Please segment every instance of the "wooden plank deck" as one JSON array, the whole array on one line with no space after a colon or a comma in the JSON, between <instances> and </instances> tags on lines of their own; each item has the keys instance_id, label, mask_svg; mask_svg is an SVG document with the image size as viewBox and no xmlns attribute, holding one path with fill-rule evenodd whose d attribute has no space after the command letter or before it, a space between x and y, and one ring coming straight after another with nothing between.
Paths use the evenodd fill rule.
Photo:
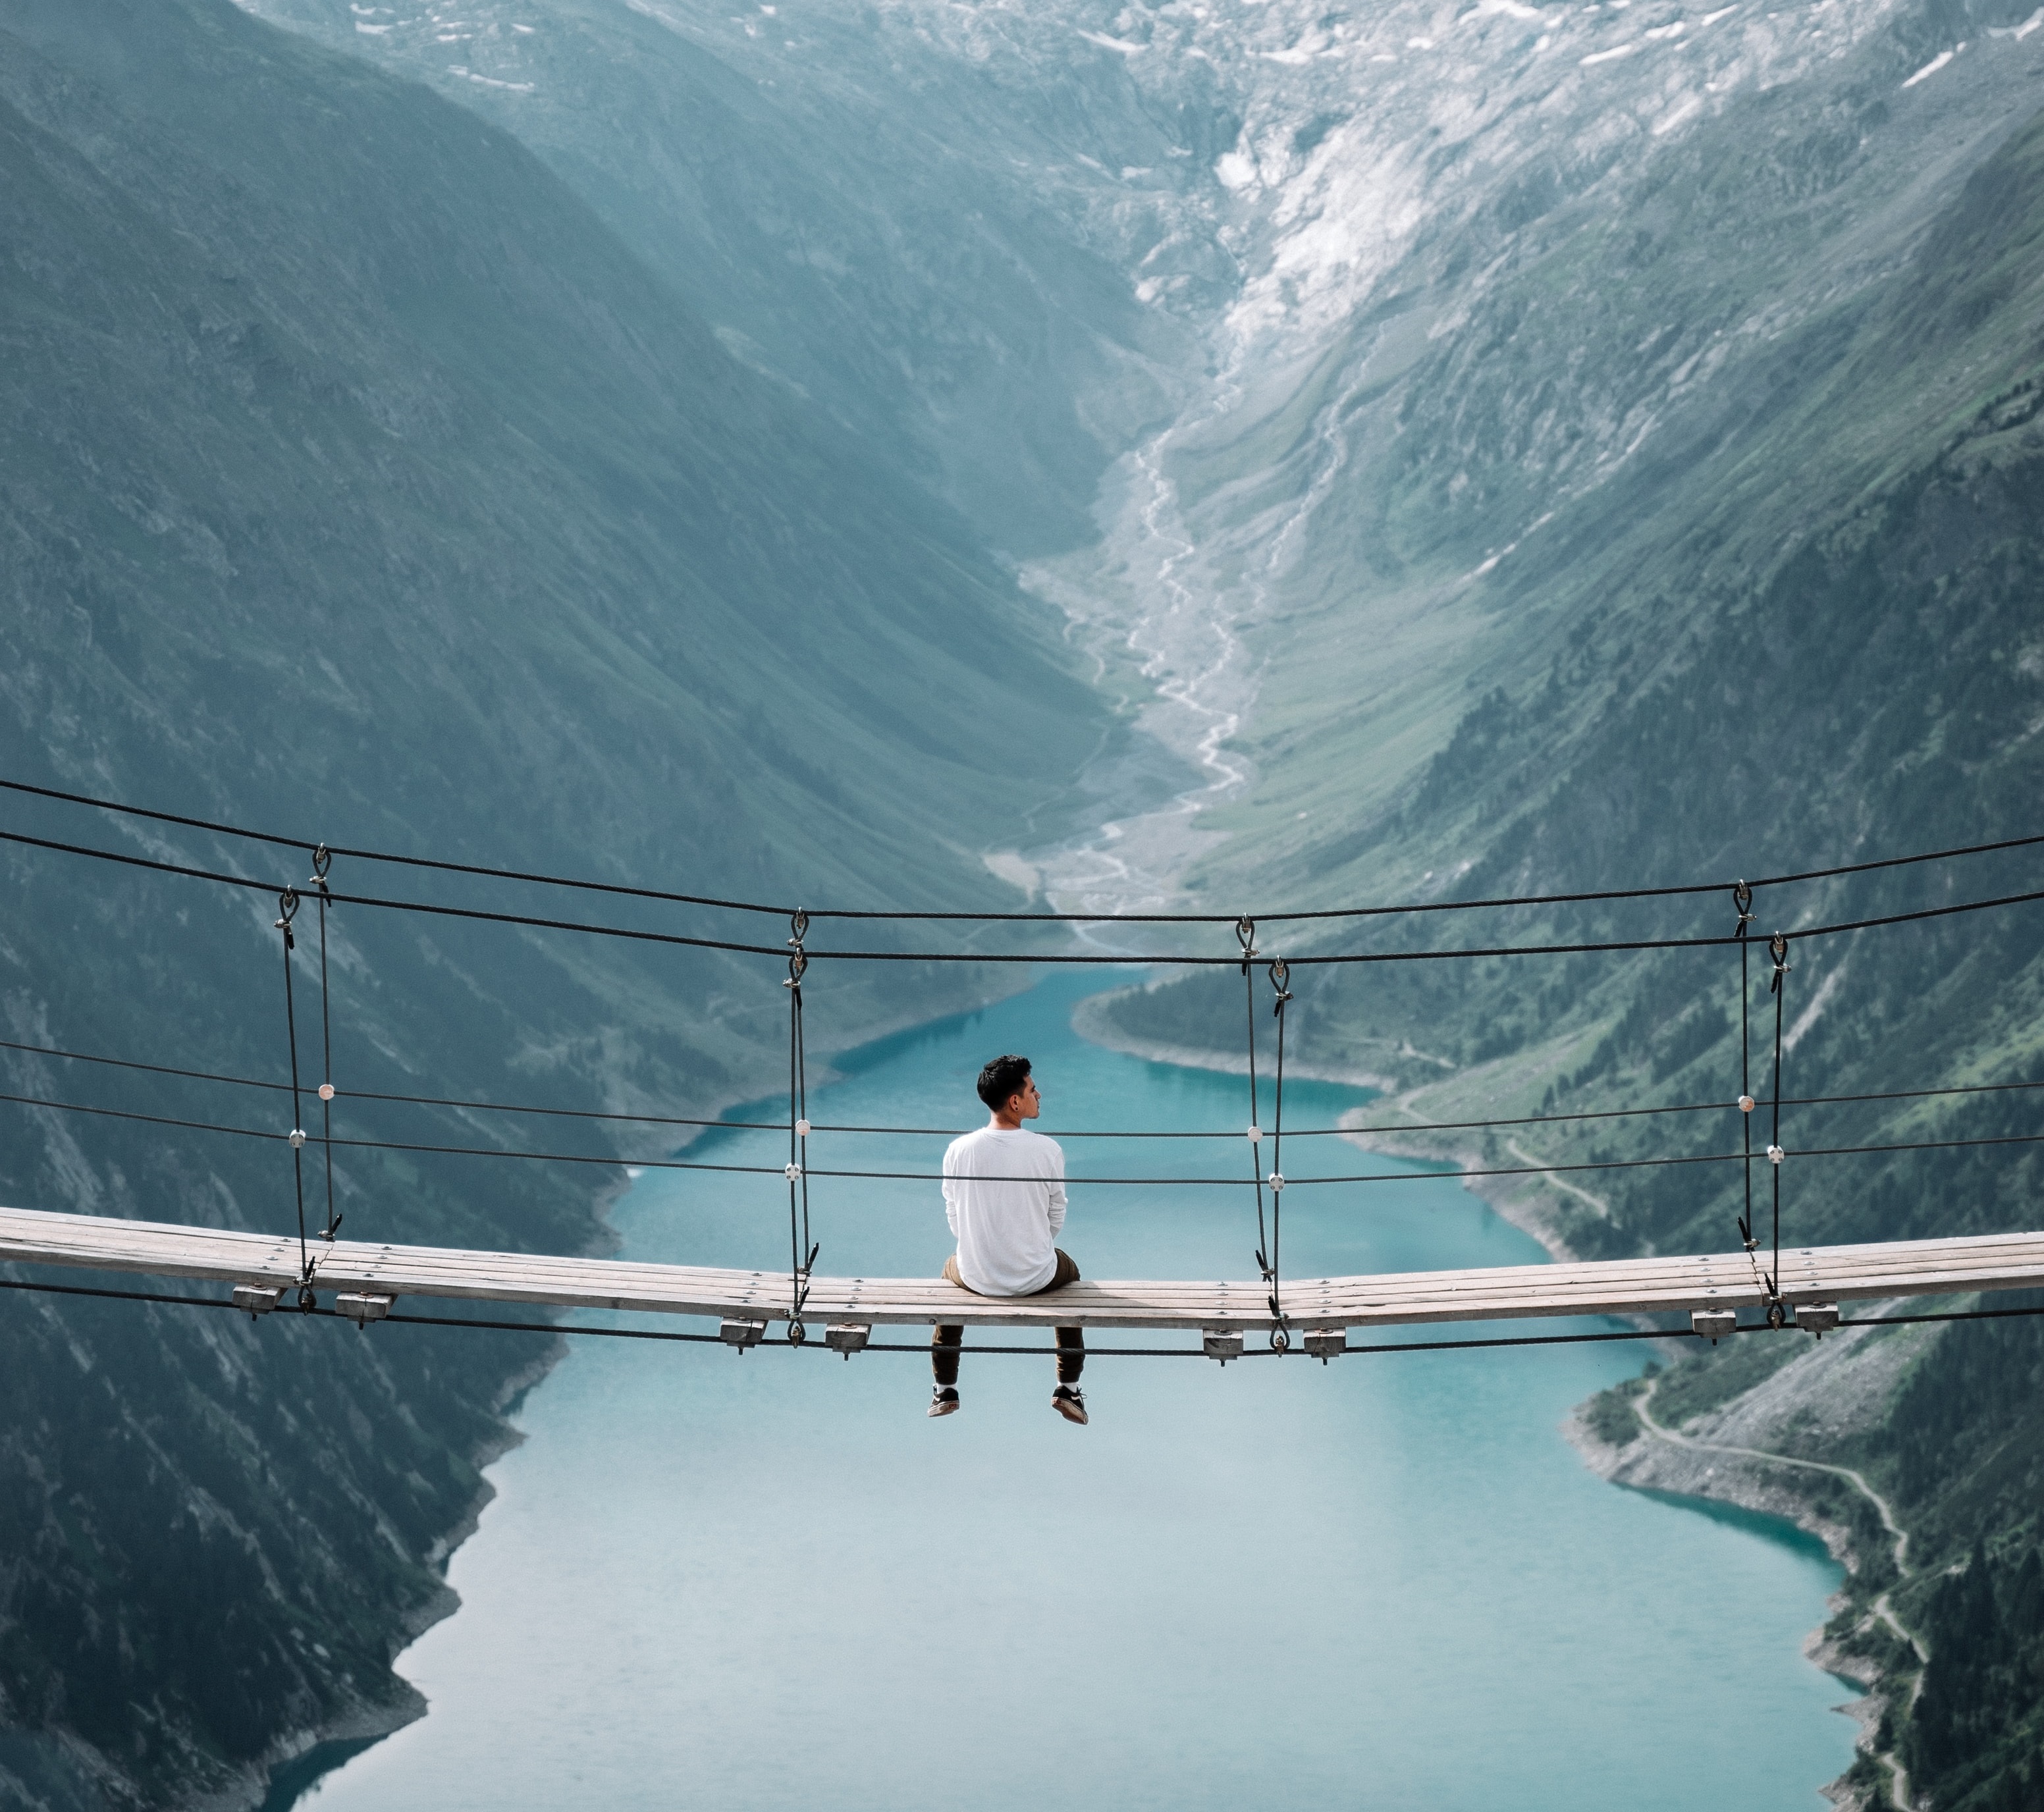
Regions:
<instances>
[{"instance_id":1,"label":"wooden plank deck","mask_svg":"<svg viewBox=\"0 0 2044 1812\"><path fill-rule=\"evenodd\" d=\"M1295 1327L1367 1328L1481 1320L1758 1307L1766 1299L1747 1254L1733 1253L1287 1280L1282 1297ZM791 1301L787 1273L349 1242L310 1244L320 1292L786 1321ZM1274 1325L1259 1281L1085 1280L1047 1296L1011 1299L977 1297L939 1279L816 1277L803 1311L805 1323L1265 1330ZM0 1207L0 1262L89 1268L201 1282L296 1288L300 1250L295 1238ZM1784 1250L1781 1294L1790 1303L1944 1295L2044 1286L2044 1233L2027 1233Z\"/></svg>"}]
</instances>

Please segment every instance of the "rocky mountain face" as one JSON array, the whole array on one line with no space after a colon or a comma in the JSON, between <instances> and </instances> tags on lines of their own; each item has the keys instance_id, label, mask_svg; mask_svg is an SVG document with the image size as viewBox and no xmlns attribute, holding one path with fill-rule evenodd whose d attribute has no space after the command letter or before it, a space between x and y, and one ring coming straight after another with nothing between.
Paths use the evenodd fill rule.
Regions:
<instances>
[{"instance_id":1,"label":"rocky mountain face","mask_svg":"<svg viewBox=\"0 0 2044 1812\"><path fill-rule=\"evenodd\" d=\"M5 142L8 772L382 847L809 902L991 899L983 855L1062 905L1383 904L1789 870L2036 830L2041 379L2038 86L2044 20L2023 0L1305 5L489 0L5 2ZM528 1350L185 1325L177 1311L38 1303L15 1315L15 1370L46 1393L11 1422L1 1764L28 1804L95 1805L239 1795L291 1745L394 1717L390 1648L438 1603L436 1576ZM752 969L436 927L431 938L337 912L340 1058L363 1086L671 1108L757 1088L784 1022ZM1381 1077L1428 1119L1724 1099L1739 1065L1737 976L1720 953L1317 970L1297 985L1306 1060ZM18 850L1 993L17 1042L146 1054L173 1029L203 1068L273 1074L279 983L267 917L167 880L131 891ZM1788 1048L1796 1090L1832 1094L2033 1075L2043 976L2034 909L1797 946ZM1854 1426L1916 1468L1904 1514L1985 1528L1993 1590L1934 1610L1931 1573L1901 1613L1995 1630L2027 1599L2028 1450L2008 1392L1962 1393L1930 1463L1907 1378L2001 1365L1969 1331L1933 1337ZM279 1164L19 1110L1 1161L13 1199L269 1225L287 1207ZM2034 1220L2031 1147L1792 1166L1793 1238L1984 1228ZM560 1248L592 1237L589 1182L382 1155L344 1167L349 1224ZM1631 1172L1523 1204L1585 1253L1723 1242L1739 1204L1736 1168ZM2026 889L2034 862L2017 854L1762 897L1768 930ZM2016 1135L2031 1125L2019 1095L1836 1110L1803 1144ZM1945 1776L1965 1683L1926 1690L1919 1776L1947 1800L2017 1779L2030 1704L2018 1693L1974 1775ZM1701 1118L1527 1131L1535 1160L1701 1154L1723 1131ZM1504 935L1566 942L1728 927L1723 903L1531 913ZM1124 1037L1215 1049L1241 1010L1197 982L1117 1001ZM836 1024L870 1032L940 1002L915 986L834 982ZM231 843L107 825L86 840L271 868ZM11 1092L86 1098L44 1060L7 1053ZM1478 942L1447 916L1375 926L1385 941ZM122 1102L199 1118L194 1099L136 1077ZM1674 1390L1712 1415L1752 1379ZM76 820L19 804L8 822L58 837Z\"/></svg>"},{"instance_id":2,"label":"rocky mountain face","mask_svg":"<svg viewBox=\"0 0 2044 1812\"><path fill-rule=\"evenodd\" d=\"M7 777L400 853L771 900L997 900L978 851L1071 818L1079 762L1121 734L1057 643L1056 626L902 466L736 360L681 295L509 136L434 96L208 0L16 0L0 9L1 417L0 770ZM6 1292L0 1333L10 1391L0 1439L0 1800L23 1808L256 1802L270 1764L314 1739L384 1728L414 1710L387 1664L409 1632L447 1608L438 1567L480 1499L479 1465L507 1436L498 1412L550 1350L532 1336L358 1337L347 1328ZM276 1082L290 1076L275 893L228 890L10 844L0 970L6 1093L251 1130L260 1140L5 1105L0 1183L10 1203L289 1231L296 1225L287 1096L52 1060L18 1047L55 1047ZM785 1075L787 1006L780 964L336 907L328 920L336 1134L438 1146L663 1155L674 1134L361 1102L362 1090L648 1112L709 1112ZM574 1251L597 1243L615 1165L540 1166L417 1153L343 1151L334 1196L350 1234ZM9 831L303 886L304 854L13 797ZM728 938L732 916L444 878L340 860L337 889ZM972 999L982 983L918 972L866 978L817 969L809 1035L818 1054ZM316 908L298 921L298 1050L309 1088L323 1073ZM779 946L786 923L740 918L743 941ZM327 1182L307 1167L316 1228Z\"/></svg>"},{"instance_id":3,"label":"rocky mountain face","mask_svg":"<svg viewBox=\"0 0 2044 1812\"><path fill-rule=\"evenodd\" d=\"M863 432L898 431L939 486L1067 616L1100 677L1206 784L1154 812L1097 769L1114 833L1025 851L1052 892L1108 909L1207 882L1258 899L1391 890L1444 871L1439 823L1388 873L1383 826L1481 693L1538 684L1592 616L1612 622L1747 584L1879 485L1923 464L1996 383L1948 394L1945 381L1986 357L2019 384L2018 332L1989 347L1854 340L1970 175L2031 113L2043 42L2019 0L1953 7L1862 0L1791 8L1400 4L1353 13L1305 5L711 6L682 0L357 6L332 0L248 0L259 12L433 85L516 133L700 303L725 342Z\"/></svg>"},{"instance_id":4,"label":"rocky mountain face","mask_svg":"<svg viewBox=\"0 0 2044 1812\"><path fill-rule=\"evenodd\" d=\"M1043 48L1043 29L1024 19L989 22L990 43L932 36L942 17L852 8L745 10L575 0L534 8L355 7L340 0L263 0L250 10L434 86L521 137L701 312L734 358L861 437L893 446L1000 547L1018 556L1090 543L1089 514L1101 469L1147 425L1161 425L1198 380L1199 347L1181 319L1145 305L1124 267L1182 205L1172 186L1143 182L1132 202L1107 188L1124 170L1178 178L1182 163L1204 171L1237 130L1217 83L1198 84L1156 113L1131 106L1116 54L1093 51L1090 71L1053 70L997 53L1009 24Z\"/></svg>"}]
</instances>

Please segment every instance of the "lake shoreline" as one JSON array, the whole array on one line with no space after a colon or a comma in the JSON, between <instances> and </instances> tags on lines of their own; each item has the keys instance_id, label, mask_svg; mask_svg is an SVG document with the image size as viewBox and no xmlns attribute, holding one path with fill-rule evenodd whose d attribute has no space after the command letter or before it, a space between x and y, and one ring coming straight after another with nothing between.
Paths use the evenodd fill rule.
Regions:
<instances>
[{"instance_id":1,"label":"lake shoreline","mask_svg":"<svg viewBox=\"0 0 2044 1812\"><path fill-rule=\"evenodd\" d=\"M1752 1464L1715 1468L1702 1481L1683 1472L1643 1463L1632 1445L1616 1446L1603 1440L1588 1424L1585 1404L1575 1406L1559 1426L1559 1431L1587 1469L1619 1489L1646 1489L1704 1502L1720 1502L1780 1519L1815 1538L1850 1575L1862 1561L1846 1526L1824 1517L1805 1495L1760 1475ZM1247 1060L1213 1050L1132 1037L1115 1026L1107 1009L1112 992L1089 996L1073 1011L1073 1030L1089 1041L1153 1063L1247 1075ZM1503 1219L1538 1242L1555 1262L1577 1258L1562 1234L1549 1200L1552 1187L1540 1179L1481 1177L1463 1184ZM1861 1749L1868 1749L1893 1687L1883 1670L1863 1657L1846 1653L1820 1625L1805 1635L1801 1651L1812 1665L1860 1691L1862 1697L1837 1709L1859 1726ZM1435 1134L1374 1131L1344 1134L1358 1148L1389 1156L1480 1169L1485 1156L1473 1144ZM1318 1080L1371 1089L1393 1105L1400 1089L1394 1080L1359 1071L1301 1068L1294 1072ZM1841 1812L1862 1812L1868 1796L1841 1776L1819 1790ZM1651 1343L1652 1349L1677 1356L1687 1344L1678 1337ZM1846 1603L1842 1590L1827 1603L1827 1623ZM1367 1110L1358 1108L1343 1119L1360 1118Z\"/></svg>"},{"instance_id":2,"label":"lake shoreline","mask_svg":"<svg viewBox=\"0 0 2044 1812\"><path fill-rule=\"evenodd\" d=\"M385 1700L362 1699L328 1719L283 1734L248 1771L248 1779L262 1783L261 1812L286 1812L316 1790L321 1779L364 1750L429 1714L430 1705L418 1688L392 1668L394 1688ZM421 1559L440 1574L440 1590L394 1623L394 1658L462 1608L462 1599L445 1579L455 1555L478 1531L483 1514L498 1494L487 1470L525 1442L526 1434L506 1419L513 1406L544 1382L568 1353L568 1341L558 1334L504 1380L490 1407L500 1426L466 1456L482 1478L462 1512L431 1544ZM907 1010L865 1035L837 1045L820 1040L809 1082L817 1088L839 1079L832 1058L955 1016L986 1010L1028 986L1004 974L999 984L980 990L965 1004L930 1019ZM624 1244L612 1215L642 1173L620 1160L620 1173L590 1193L588 1233L578 1256L613 1257ZM761 1097L758 1091L732 1088L703 1101L626 1104L663 1115L688 1114L710 1122ZM186 1812L216 1812L248 1802L239 1787L186 1804ZM720 1128L713 1123L687 1129L666 1155L678 1156Z\"/></svg>"},{"instance_id":3,"label":"lake shoreline","mask_svg":"<svg viewBox=\"0 0 2044 1812\"><path fill-rule=\"evenodd\" d=\"M1118 989L1087 997L1073 1010L1072 1028L1086 1041L1151 1062L1221 1073L1247 1075L1247 1059L1231 1054L1133 1037L1113 1025L1106 1004L1123 991ZM1577 1258L1561 1232L1556 1218L1540 1199L1546 1186L1537 1180L1485 1177L1469 1179L1462 1184L1510 1224L1535 1239L1558 1262ZM1393 1157L1472 1169L1483 1168L1482 1154L1473 1146L1431 1134L1346 1131L1343 1137L1359 1149ZM1400 1091L1396 1080L1362 1070L1291 1064L1288 1072L1297 1077L1373 1091L1388 1103ZM1367 1112L1360 1106L1343 1115L1344 1126Z\"/></svg>"},{"instance_id":4,"label":"lake shoreline","mask_svg":"<svg viewBox=\"0 0 2044 1812\"><path fill-rule=\"evenodd\" d=\"M1823 1514L1808 1496L1788 1484L1783 1468L1765 1471L1765 1462L1719 1452L1695 1453L1669 1445L1644 1429L1623 1445L1606 1439L1589 1424L1586 1404L1577 1406L1561 1424L1561 1433L1588 1469L1616 1488L1705 1503L1720 1503L1785 1521L1818 1539L1849 1576L1858 1574L1865 1560L1847 1526ZM1830 1623L1849 1603L1849 1592L1843 1587L1827 1602L1827 1622L1807 1633L1801 1650L1811 1664L1857 1691L1862 1696L1835 1709L1858 1726L1859 1751L1873 1754L1876 1731L1891 1700L1908 1690L1869 1657L1850 1653L1829 1633ZM1819 1790L1841 1812L1864 1812L1871 1795L1842 1774Z\"/></svg>"},{"instance_id":5,"label":"lake shoreline","mask_svg":"<svg viewBox=\"0 0 2044 1812\"><path fill-rule=\"evenodd\" d=\"M842 1588L863 1618L877 1614L863 1584L845 1585L827 1558L816 1557L813 1525L799 1504L750 1496L737 1505L727 1488L757 1461L760 1416L837 1469L851 1530L832 1539L886 1558L890 1595L910 1606L928 1588L929 1553L898 1539L905 1479L915 1498L985 1511L978 1472L957 1458L961 1442L1005 1467L1021 1442L1033 1453L1051 1420L1061 1431L1043 1445L1041 1465L1071 1471L1066 1488L1050 1491L1059 1514L1076 1520L1074 1558L1017 1594L1009 1615L1020 1637L1047 1657L1066 1653L1069 1611L1046 1610L1070 1567L1099 1575L1085 1603L1166 1590L1168 1581L1143 1583L1151 1553L1141 1531L1114 1508L1128 1493L1155 1491L1161 1476L1171 1500L1199 1511L1184 1521L1201 1566L1242 1563L1231 1518L1261 1519L1260 1487L1250 1487L1237 1467L1208 1465L1209 1448L1226 1451L1270 1434L1270 1414L1354 1431L1383 1414L1434 1430L1466 1405L1462 1376L1471 1367L1491 1376L1496 1392L1534 1412L1496 1419L1493 1442L1523 1461L1527 1491L1556 1492L1616 1530L1620 1550L1650 1566L1665 1553L1668 1536L1658 1519L1596 1508L1604 1493L1545 1432L1585 1391L1622 1376L1623 1361L1600 1349L1560 1349L1550 1368L1507 1365L1496 1354L1402 1369L1365 1388L1362 1379L1339 1376L1330 1392L1288 1388L1255 1407L1281 1381L1264 1369L1233 1367L1189 1393L1178 1368L1117 1369L1103 1376L1100 1438L1073 1443L1037 1401L1020 1426L998 1414L1012 1388L989 1372L982 1401L997 1412L930 1426L894 1379L866 1362L783 1384L759 1362L647 1366L609 1342L571 1343L577 1363L555 1370L557 1346L532 1371L553 1375L518 1419L531 1438L493 1481L498 1510L483 1519L482 1540L463 1545L463 1618L444 1621L405 1672L431 1693L432 1716L395 1743L352 1757L314 1788L336 1812L392 1804L428 1807L524 1752L536 1716L515 1710L530 1691L562 1725L560 1741L536 1742L498 1802L516 1808L562 1802L542 1778L584 1779L578 1769L633 1783L679 1764L685 1754L724 1768L759 1752L734 1735L744 1725L774 1726L774 1695L730 1695L728 1666L684 1642L660 1678L690 1715L625 1720L614 1729L593 1708L606 1703L608 1657L636 1644L667 1642L691 1617L719 1628L738 1616L772 1620L786 1596L807 1615L836 1603ZM858 1123L943 1124L989 1048L1032 1051L1074 1102L1093 1102L1086 1123L1208 1128L1232 1118L1239 1087L1204 1053L1117 1050L1077 1036L1092 978L1068 977L981 1023L957 1023L932 1038L842 1065L847 1093L831 1117ZM1345 1272L1533 1261L1535 1248L1507 1216L1473 1213L1461 1192L1423 1184L1381 1218L1335 1216L1328 1268ZM724 1253L733 1262L762 1261L757 1205L719 1178L714 1184L648 1172L644 1202L605 1204L605 1222L646 1262L697 1261L696 1252ZM1400 1514L1389 1497L1370 1514L1390 1519L1363 1556L1381 1556L1389 1542L1409 1542L1418 1557L1406 1568L1391 1568L1372 1603L1396 1607L1416 1630L1439 1627L1440 1604L1409 1581L1429 1577L1460 1581L1470 1548L1496 1534L1475 1495L1451 1491L1437 1504L1434 1472L1420 1466L1406 1480L1425 1507ZM1181 1242L1181 1269L1198 1276L1228 1276L1240 1232L1230 1215L1188 1209L1177 1196L1118 1197L1095 1229L1102 1274L1154 1257L1160 1233ZM859 1261L886 1275L912 1267L943 1230L927 1204L905 1197L891 1173L928 1168L922 1161L886 1162L865 1184L837 1182L822 1207L859 1229ZM1774 1672L1799 1703L1823 1690L1794 1656L1794 1642L1834 1575L1812 1549L1800 1566L1823 1568L1823 1579L1796 1586L1794 1566L1748 1557L1779 1544L1749 1543L1732 1559L1737 1576L1785 1581L1798 1594L1768 1645ZM536 1685L517 1668L515 1634L539 1620L556 1632L602 1631L588 1660ZM1332 1125L1338 1115L1370 1111L1350 1092L1351 1078L1311 1078L1301 1112ZM774 1680L834 1679L828 1660L774 1645L759 1658ZM1835 1770L1843 1733L1813 1741L1808 1718L1783 1733L1785 1752L1822 1760L1822 1774ZM1321 1482L1312 1442L1281 1441L1269 1456L1279 1475L1299 1472L1298 1488ZM624 1534L592 1547L571 1532L586 1534L590 1494L597 1491ZM1416 1782L1438 1747L1388 1728L1385 1736ZM669 1538L675 1516L710 1531L699 1553L678 1551ZM1220 1691L1196 1662L1170 1658L1195 1694ZM1725 1633L1694 1624L1705 1649L1728 1662ZM1166 1168L1199 1173L1195 1148L1176 1148ZM1004 1492L1002 1514L1040 1522L1045 1505L1016 1509ZM1665 1645L1648 1641L1642 1665L1666 1674ZM1581 1614L1603 1627L1566 1595L1553 1607L1561 1624ZM1167 1062L1174 1075L1123 1067L1132 1058ZM1359 1168L1324 1148L1316 1162L1332 1171ZM768 1131L733 1131L772 1157ZM1712 1548L1710 1538L1677 1533L1681 1552ZM1427 1211L1435 1192L1460 1198L1447 1215ZM1631 1759L1642 1779L1658 1765L1644 1750ZM1366 1674L1378 1664L1343 1653L1343 1664ZM894 1765L877 1750L870 1766L882 1780ZM1324 1532L1339 1549L1348 1511ZM581 1718L563 1714L562 1696L586 1702ZM1498 1663L1494 1645L1478 1645L1478 1664ZM1518 1764L1496 1754L1485 1764L1508 1773ZM851 1719L863 1743L871 1706ZM1516 1552L1524 1531L1507 1530L1502 1545ZM1619 1632L1619 1645L1640 1646L1636 1628ZM888 1664L922 1664L913 1647ZM1481 1612L1464 1606L1470 1630L1485 1627ZM1581 1707L1557 1707L1564 1729ZM1556 1617L1539 1620L1552 1646ZM729 1699L724 1717L697 1714ZM896 1717L896 1699L884 1699L883 1718ZM939 1518L939 1529L960 1525Z\"/></svg>"}]
</instances>

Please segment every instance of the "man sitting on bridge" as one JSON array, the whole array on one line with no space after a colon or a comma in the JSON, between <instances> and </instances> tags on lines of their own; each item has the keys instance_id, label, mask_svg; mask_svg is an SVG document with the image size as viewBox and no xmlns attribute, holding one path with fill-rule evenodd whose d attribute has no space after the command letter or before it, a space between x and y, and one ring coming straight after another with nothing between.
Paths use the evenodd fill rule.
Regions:
<instances>
[{"instance_id":1,"label":"man sitting on bridge","mask_svg":"<svg viewBox=\"0 0 2044 1812\"><path fill-rule=\"evenodd\" d=\"M943 1188L947 1219L959 1248L943 1268L945 1280L978 1296L1031 1296L1059 1288L1079 1279L1078 1265L1054 1242L1066 1215L1063 1154L1058 1142L1022 1126L1039 1115L1042 1099L1026 1058L1005 1054L989 1061L978 1077L977 1092L992 1112L989 1124L953 1142L944 1155ZM1084 1360L1083 1330L1077 1326L1056 1328L1058 1380L1051 1404L1068 1421L1083 1425L1089 1420L1079 1384ZM928 1415L950 1415L961 1407L957 1384L964 1326L943 1323L936 1328L932 1349L935 1385Z\"/></svg>"}]
</instances>

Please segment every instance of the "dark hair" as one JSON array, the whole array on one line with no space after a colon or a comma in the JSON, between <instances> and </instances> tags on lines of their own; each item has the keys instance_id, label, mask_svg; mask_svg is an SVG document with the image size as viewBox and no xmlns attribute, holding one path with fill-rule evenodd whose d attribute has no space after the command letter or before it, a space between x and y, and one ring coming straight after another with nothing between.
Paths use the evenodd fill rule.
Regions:
<instances>
[{"instance_id":1,"label":"dark hair","mask_svg":"<svg viewBox=\"0 0 2044 1812\"><path fill-rule=\"evenodd\" d=\"M992 1111L999 1111L1012 1096L1020 1092L1031 1073L1031 1060L1021 1056L1005 1054L987 1062L978 1077L977 1092L983 1103Z\"/></svg>"}]
</instances>

